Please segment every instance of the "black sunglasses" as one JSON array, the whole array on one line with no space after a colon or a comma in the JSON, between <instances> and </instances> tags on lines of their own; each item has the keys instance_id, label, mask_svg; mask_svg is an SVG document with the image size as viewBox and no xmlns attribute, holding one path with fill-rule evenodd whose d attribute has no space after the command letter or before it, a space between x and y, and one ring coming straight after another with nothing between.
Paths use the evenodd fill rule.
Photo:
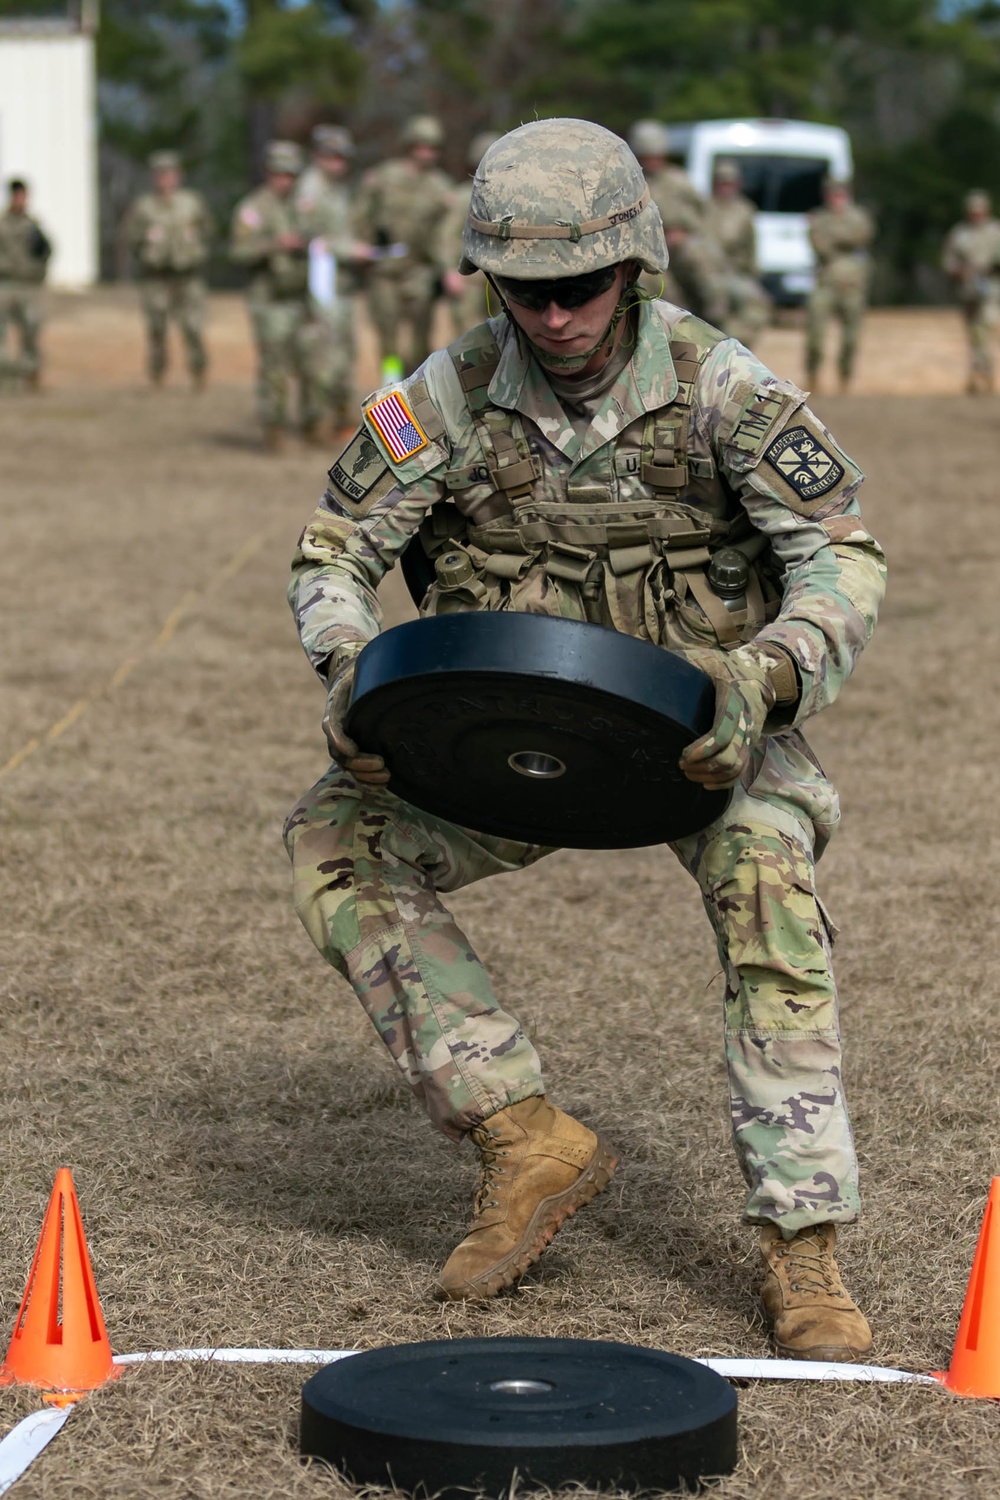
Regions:
<instances>
[{"instance_id":1,"label":"black sunglasses","mask_svg":"<svg viewBox=\"0 0 1000 1500\"><path fill-rule=\"evenodd\" d=\"M564 310L573 310L579 308L610 289L615 281L617 266L613 265L590 273L561 279L524 281L496 276L496 281L502 293L508 300L536 312L543 312L552 302Z\"/></svg>"}]
</instances>

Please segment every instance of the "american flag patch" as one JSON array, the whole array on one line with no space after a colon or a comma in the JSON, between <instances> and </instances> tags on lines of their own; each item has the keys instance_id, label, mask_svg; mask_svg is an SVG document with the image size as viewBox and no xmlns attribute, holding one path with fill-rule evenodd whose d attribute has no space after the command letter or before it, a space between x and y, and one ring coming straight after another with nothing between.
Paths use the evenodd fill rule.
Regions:
<instances>
[{"instance_id":1,"label":"american flag patch","mask_svg":"<svg viewBox=\"0 0 1000 1500\"><path fill-rule=\"evenodd\" d=\"M392 459L400 463L427 445L427 440L398 390L376 402L368 409L366 414L384 443Z\"/></svg>"}]
</instances>

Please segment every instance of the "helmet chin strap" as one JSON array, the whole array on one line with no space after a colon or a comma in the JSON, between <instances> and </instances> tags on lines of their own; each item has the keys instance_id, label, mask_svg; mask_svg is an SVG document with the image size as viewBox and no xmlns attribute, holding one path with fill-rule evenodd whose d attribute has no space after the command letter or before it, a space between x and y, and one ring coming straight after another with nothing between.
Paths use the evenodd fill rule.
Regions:
<instances>
[{"instance_id":1,"label":"helmet chin strap","mask_svg":"<svg viewBox=\"0 0 1000 1500\"><path fill-rule=\"evenodd\" d=\"M604 352L608 358L613 352L615 337L619 324L632 303L629 294L633 291L635 283L630 281L624 285L620 297L607 326L600 338L592 347L576 355L557 355L542 349L533 342L513 317L508 306L492 276L486 277L500 300L507 318L513 324L518 337L524 339L537 361L546 369L558 374L570 374L580 372L598 352Z\"/></svg>"}]
</instances>

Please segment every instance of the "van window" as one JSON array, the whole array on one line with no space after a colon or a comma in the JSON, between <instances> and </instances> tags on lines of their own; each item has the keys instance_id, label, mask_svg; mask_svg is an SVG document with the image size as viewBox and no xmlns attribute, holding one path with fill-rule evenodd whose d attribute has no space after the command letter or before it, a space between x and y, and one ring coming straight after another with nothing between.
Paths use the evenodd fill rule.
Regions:
<instances>
[{"instance_id":1,"label":"van window","mask_svg":"<svg viewBox=\"0 0 1000 1500\"><path fill-rule=\"evenodd\" d=\"M730 153L720 152L715 160L736 160L742 173L742 190L760 210L768 212L806 213L821 205L823 182L830 170L830 163L826 158L791 155Z\"/></svg>"}]
</instances>

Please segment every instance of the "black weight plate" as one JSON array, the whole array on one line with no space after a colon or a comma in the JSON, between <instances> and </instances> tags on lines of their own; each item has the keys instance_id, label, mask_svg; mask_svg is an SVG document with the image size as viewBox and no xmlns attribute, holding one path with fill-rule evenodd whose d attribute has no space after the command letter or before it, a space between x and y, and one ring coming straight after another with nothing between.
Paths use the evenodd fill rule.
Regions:
<instances>
[{"instance_id":1,"label":"black weight plate","mask_svg":"<svg viewBox=\"0 0 1000 1500\"><path fill-rule=\"evenodd\" d=\"M455 1498L471 1489L498 1497L508 1494L516 1470L519 1485L558 1488L577 1483L592 1489L668 1490L732 1471L737 1461L736 1395L726 1381L699 1364L676 1355L614 1343L557 1339L494 1338L430 1342L385 1348L344 1359L317 1372L302 1389L301 1453L328 1461L359 1484L394 1485L404 1491Z\"/></svg>"},{"instance_id":2,"label":"black weight plate","mask_svg":"<svg viewBox=\"0 0 1000 1500\"><path fill-rule=\"evenodd\" d=\"M706 790L685 778L677 764L683 749L712 726L715 690L709 677L676 654L599 626L532 614L482 612L445 615L400 625L376 637L359 656L347 729L362 748L383 755L391 772L390 789L407 802L458 824L490 834L546 845L595 849L632 847L668 842L701 830L725 811L730 793Z\"/></svg>"}]
</instances>

